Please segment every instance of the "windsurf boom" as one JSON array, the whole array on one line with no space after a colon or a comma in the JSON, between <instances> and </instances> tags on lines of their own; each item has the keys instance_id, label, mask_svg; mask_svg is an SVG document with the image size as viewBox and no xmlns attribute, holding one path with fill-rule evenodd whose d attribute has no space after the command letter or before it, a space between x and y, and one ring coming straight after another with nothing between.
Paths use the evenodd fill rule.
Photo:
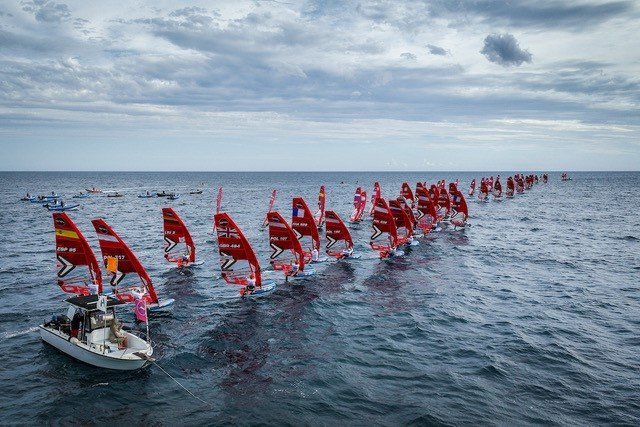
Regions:
<instances>
[{"instance_id":1,"label":"windsurf boom","mask_svg":"<svg viewBox=\"0 0 640 427\"><path fill-rule=\"evenodd\" d=\"M326 211L326 237L327 241L326 248L326 253L330 256L339 259L347 258L352 255L354 246L350 232L342 220L336 212L329 210L331 211Z\"/></svg>"},{"instance_id":2,"label":"windsurf boom","mask_svg":"<svg viewBox=\"0 0 640 427\"><path fill-rule=\"evenodd\" d=\"M95 255L84 236L66 213L56 211L53 215L56 249L56 255L60 268L57 273L58 284L64 292L79 295L102 294L102 281L101 270ZM83 274L67 277L72 271L81 266L86 266L89 274Z\"/></svg>"},{"instance_id":3,"label":"windsurf boom","mask_svg":"<svg viewBox=\"0 0 640 427\"><path fill-rule=\"evenodd\" d=\"M378 252L381 258L387 258L395 251L398 245L398 238L396 225L393 216L387 203L384 199L378 198L374 204L374 211L372 225L373 232L370 239L370 245L372 249Z\"/></svg>"},{"instance_id":4,"label":"windsurf boom","mask_svg":"<svg viewBox=\"0 0 640 427\"><path fill-rule=\"evenodd\" d=\"M176 212L171 208L162 208L163 221L164 241L164 256L166 260L177 265L179 267L186 267L196 262L196 250L194 242L185 224Z\"/></svg>"},{"instance_id":5,"label":"windsurf boom","mask_svg":"<svg viewBox=\"0 0 640 427\"><path fill-rule=\"evenodd\" d=\"M315 223L318 228L323 228L325 221L325 210L326 200L325 185L321 185L318 197L318 210L314 217Z\"/></svg>"},{"instance_id":6,"label":"windsurf boom","mask_svg":"<svg viewBox=\"0 0 640 427\"><path fill-rule=\"evenodd\" d=\"M134 302L137 297L141 294L148 304L155 306L161 306L170 305L174 300L159 301L151 280L147 272L135 255L127 245L103 219L93 219L92 223L97 234L102 255L105 267L112 273L110 281L112 290L116 297L122 301L129 302ZM138 277L141 283L135 284L124 285L123 280L128 273L135 273Z\"/></svg>"}]
</instances>

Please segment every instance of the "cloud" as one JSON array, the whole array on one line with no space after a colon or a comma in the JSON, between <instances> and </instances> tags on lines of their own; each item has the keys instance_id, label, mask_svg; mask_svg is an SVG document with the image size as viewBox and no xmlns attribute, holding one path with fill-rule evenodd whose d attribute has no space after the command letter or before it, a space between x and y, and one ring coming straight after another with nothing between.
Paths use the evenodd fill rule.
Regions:
<instances>
[{"instance_id":1,"label":"cloud","mask_svg":"<svg viewBox=\"0 0 640 427\"><path fill-rule=\"evenodd\" d=\"M401 57L402 58L409 61L413 61L417 60L417 56L414 54L409 52L405 52L400 55Z\"/></svg>"},{"instance_id":2,"label":"cloud","mask_svg":"<svg viewBox=\"0 0 640 427\"><path fill-rule=\"evenodd\" d=\"M448 54L448 51L441 47L435 45L429 44L428 43L427 47L429 50L430 54L434 55L445 56Z\"/></svg>"},{"instance_id":3,"label":"cloud","mask_svg":"<svg viewBox=\"0 0 640 427\"><path fill-rule=\"evenodd\" d=\"M490 61L502 65L506 67L511 66L520 66L523 62L532 63L532 54L527 50L521 49L517 40L513 35L506 33L504 34L491 34L486 37L484 41L484 47L480 52Z\"/></svg>"},{"instance_id":4,"label":"cloud","mask_svg":"<svg viewBox=\"0 0 640 427\"><path fill-rule=\"evenodd\" d=\"M22 3L24 11L33 13L37 21L44 22L58 23L62 21L70 18L71 14L67 5L47 0L34 0L32 1L27 1Z\"/></svg>"}]
</instances>

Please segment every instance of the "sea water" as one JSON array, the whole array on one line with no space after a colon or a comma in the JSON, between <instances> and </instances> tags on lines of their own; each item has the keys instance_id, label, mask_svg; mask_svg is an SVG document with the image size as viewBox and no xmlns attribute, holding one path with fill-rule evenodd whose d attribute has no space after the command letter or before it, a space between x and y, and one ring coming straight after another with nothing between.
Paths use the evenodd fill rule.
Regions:
<instances>
[{"instance_id":1,"label":"sea water","mask_svg":"<svg viewBox=\"0 0 640 427\"><path fill-rule=\"evenodd\" d=\"M352 231L361 260L316 265L317 276L285 285L279 274L272 275L280 284L268 298L239 300L238 289L219 279L216 238L211 232L217 186L224 187L223 207L244 231L266 268L270 251L266 231L260 231L272 188L279 190L275 209L290 218L292 196L303 196L314 211L320 184L326 186L327 206L347 219L357 185L371 194L374 181L380 181L384 198L397 197L402 182L458 180L465 195L471 179L496 173L401 173L0 173L0 194L4 204L0 219L0 407L1 424L65 423L154 424L411 424L622 424L640 424L640 219L640 173L571 173L573 181L561 182L558 173L511 200L484 203L468 198L471 227L459 232L447 227L422 239L402 257L380 262L368 246L370 223L366 221ZM136 372L111 372L83 365L42 342L35 326L66 309L56 277L52 215L37 204L18 201L27 192L36 195L53 191L81 204L80 210L69 213L99 255L90 219L102 216L127 242L150 273L159 296L177 300L171 314L151 317L150 328L158 364L209 405L192 398L155 366ZM161 207L172 205L192 231L203 266L185 271L170 269L163 257ZM122 199L93 195L88 199L71 199L72 195L92 186L124 192ZM179 200L136 198L144 190L183 192ZM126 322L133 321L133 309L127 305L119 311ZM193 188L204 188L202 196L185 194Z\"/></svg>"}]
</instances>

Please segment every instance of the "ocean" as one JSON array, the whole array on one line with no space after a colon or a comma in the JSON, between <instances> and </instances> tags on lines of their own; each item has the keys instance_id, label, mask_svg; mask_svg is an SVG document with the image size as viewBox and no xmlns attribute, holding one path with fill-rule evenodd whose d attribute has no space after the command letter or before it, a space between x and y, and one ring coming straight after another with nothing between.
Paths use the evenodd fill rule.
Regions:
<instances>
[{"instance_id":1,"label":"ocean","mask_svg":"<svg viewBox=\"0 0 640 427\"><path fill-rule=\"evenodd\" d=\"M445 228L424 238L404 256L388 261L378 260L368 245L370 222L352 230L360 260L316 265L317 276L292 284L279 279L277 291L266 298L240 300L237 289L219 279L216 237L211 232L217 186L224 187L223 210L229 212L255 248L264 268L270 252L267 233L260 230L272 188L279 189L275 209L290 218L292 196L303 196L314 210L320 185L326 185L327 207L348 218L356 185L371 193L374 181L380 181L383 197L397 197L402 182L458 180L465 195L471 179L500 173L503 179L514 172L486 173L433 172L381 173L111 173L0 173L0 196L6 203L0 221L5 236L0 243L0 424L298 425L640 425L640 173L569 173L573 180L561 183L559 172L514 199L480 204L475 197L468 200L471 227L461 232ZM158 364L208 405L192 398L155 365L133 373L104 371L78 362L42 342L36 327L55 313L66 311L65 295L57 288L52 215L39 205L18 201L25 193L44 194L54 191L70 196L91 186L124 191L125 197L115 199L97 195L79 201L81 209L69 213L98 254L99 250L90 219L101 216L123 237L149 271L160 297L176 299L173 313L151 317L150 328ZM192 231L203 265L184 272L170 269L163 257L161 207L173 206ZM184 195L178 200L136 198L142 191L183 191L198 187L206 189L202 195ZM128 305L119 311L125 321L133 321L133 310Z\"/></svg>"}]
</instances>

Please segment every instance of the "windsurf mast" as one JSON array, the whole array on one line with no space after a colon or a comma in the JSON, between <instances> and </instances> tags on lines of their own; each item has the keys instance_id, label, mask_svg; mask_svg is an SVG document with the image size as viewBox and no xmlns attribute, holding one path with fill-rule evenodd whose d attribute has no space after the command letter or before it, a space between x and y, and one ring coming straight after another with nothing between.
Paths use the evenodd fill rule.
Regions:
<instances>
[{"instance_id":1,"label":"windsurf mast","mask_svg":"<svg viewBox=\"0 0 640 427\"><path fill-rule=\"evenodd\" d=\"M196 251L195 244L185 224L173 208L162 208L163 221L164 241L164 253L165 259L170 262L175 263L179 266L195 262L196 258Z\"/></svg>"},{"instance_id":2,"label":"windsurf mast","mask_svg":"<svg viewBox=\"0 0 640 427\"><path fill-rule=\"evenodd\" d=\"M245 286L251 283L252 279L255 280L255 286L259 287L263 284L259 262L253 249L241 230L227 213L221 212L215 215L214 220L216 225L222 277L227 283Z\"/></svg>"},{"instance_id":3,"label":"windsurf mast","mask_svg":"<svg viewBox=\"0 0 640 427\"><path fill-rule=\"evenodd\" d=\"M114 292L118 299L127 302L132 302L136 299L134 294L140 286L132 285L121 288L119 286L125 276L129 273L135 273L139 278L144 291L146 291L144 297L148 302L157 304L159 301L150 277L135 255L127 245L103 219L98 218L91 221L97 234L102 255L105 267L112 273L110 283Z\"/></svg>"},{"instance_id":4,"label":"windsurf mast","mask_svg":"<svg viewBox=\"0 0 640 427\"><path fill-rule=\"evenodd\" d=\"M56 251L56 255L60 268L57 273L58 280L58 284L64 292L80 295L89 295L95 293L102 294L102 279L101 270L94 253L88 243L87 240L67 214L63 212L55 212L53 216L55 235ZM88 277L83 275L67 277L77 266L87 266L89 275Z\"/></svg>"},{"instance_id":5,"label":"windsurf mast","mask_svg":"<svg viewBox=\"0 0 640 427\"><path fill-rule=\"evenodd\" d=\"M267 226L269 224L268 213L272 211L276 200L277 193L277 189L273 189L270 197L269 206L268 210L262 225L263 228Z\"/></svg>"}]
</instances>

